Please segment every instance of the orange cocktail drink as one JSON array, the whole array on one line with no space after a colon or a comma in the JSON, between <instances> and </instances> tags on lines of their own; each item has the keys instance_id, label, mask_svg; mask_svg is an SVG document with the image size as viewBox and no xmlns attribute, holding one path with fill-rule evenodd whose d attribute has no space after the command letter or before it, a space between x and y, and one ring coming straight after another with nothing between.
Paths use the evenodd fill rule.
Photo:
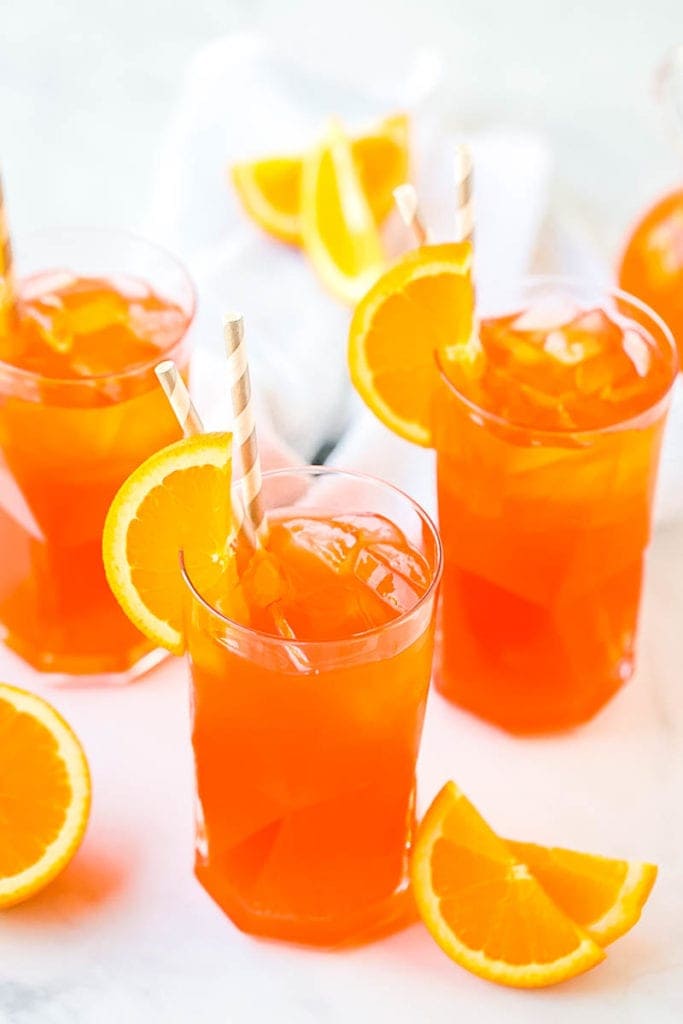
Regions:
<instances>
[{"instance_id":1,"label":"orange cocktail drink","mask_svg":"<svg viewBox=\"0 0 683 1024\"><path fill-rule=\"evenodd\" d=\"M143 241L118 232L69 230L33 236L16 246L16 303L0 342L0 625L6 642L36 668L57 673L99 675L128 672L152 647L120 610L106 583L101 559L101 533L106 511L120 484L146 456L179 436L179 429L157 385L153 364L170 353L185 372L188 366L187 333L194 309L193 289L183 269L166 253Z\"/></svg>"},{"instance_id":2,"label":"orange cocktail drink","mask_svg":"<svg viewBox=\"0 0 683 1024\"><path fill-rule=\"evenodd\" d=\"M357 941L405 922L413 911L407 884L407 864L415 812L415 770L432 660L435 595L440 573L440 544L432 523L412 500L377 480L316 468L265 474L264 489L270 529L266 555L240 556L240 584L217 601L195 591L186 568L186 638L193 684L193 739L198 794L196 872L204 887L237 925L248 932L318 945ZM273 628L272 603L274 598L292 636L287 639Z\"/></svg>"},{"instance_id":3,"label":"orange cocktail drink","mask_svg":"<svg viewBox=\"0 0 683 1024\"><path fill-rule=\"evenodd\" d=\"M506 305L507 313L480 321L480 355L464 365L440 356L441 382L436 401L436 434L440 527L445 555L442 607L442 659L438 686L448 698L506 729L524 732L567 727L588 718L611 697L632 672L645 549L650 536L652 502L663 428L677 361L672 335L660 319L636 300L618 291L606 295L559 280L530 282Z\"/></svg>"}]
</instances>

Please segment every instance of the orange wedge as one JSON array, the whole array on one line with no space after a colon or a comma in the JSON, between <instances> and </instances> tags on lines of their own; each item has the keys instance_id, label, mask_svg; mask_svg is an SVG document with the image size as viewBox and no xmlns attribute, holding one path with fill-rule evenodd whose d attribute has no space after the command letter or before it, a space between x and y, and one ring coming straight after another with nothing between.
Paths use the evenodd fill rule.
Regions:
<instances>
[{"instance_id":1,"label":"orange wedge","mask_svg":"<svg viewBox=\"0 0 683 1024\"><path fill-rule=\"evenodd\" d=\"M183 439L154 454L129 477L116 495L107 515L103 535L103 559L109 585L126 614L143 633L156 643L180 655L185 647L182 627L185 584L179 568L179 554L182 550L188 573L202 593L208 593L231 573L236 576L233 552L234 526L232 522L230 498L231 470L231 434L216 433Z\"/></svg>"},{"instance_id":2,"label":"orange wedge","mask_svg":"<svg viewBox=\"0 0 683 1024\"><path fill-rule=\"evenodd\" d=\"M433 937L450 958L479 977L505 985L524 988L544 987L566 980L595 967L606 956L600 946L553 901L527 867L492 830L453 782L448 782L438 794L419 827L411 865L413 889L420 915Z\"/></svg>"},{"instance_id":3,"label":"orange wedge","mask_svg":"<svg viewBox=\"0 0 683 1024\"><path fill-rule=\"evenodd\" d=\"M231 178L244 209L262 228L283 241L303 246L301 218L301 193L303 156L292 156L275 156L233 165L230 170ZM362 186L376 223L380 224L392 208L392 192L408 175L408 118L400 114L385 118L375 130L352 141L352 154Z\"/></svg>"},{"instance_id":4,"label":"orange wedge","mask_svg":"<svg viewBox=\"0 0 683 1024\"><path fill-rule=\"evenodd\" d=\"M623 935L636 924L657 877L657 866L648 863L615 859L559 848L550 848L528 843L506 840L506 844L517 859L526 864L534 876L557 905L588 933L595 942L604 947Z\"/></svg>"},{"instance_id":5,"label":"orange wedge","mask_svg":"<svg viewBox=\"0 0 683 1024\"><path fill-rule=\"evenodd\" d=\"M5 684L0 684L0 908L5 908L23 901L46 885L69 863L79 846L84 834L89 814L91 789L87 761L77 737L53 707L35 695Z\"/></svg>"},{"instance_id":6,"label":"orange wedge","mask_svg":"<svg viewBox=\"0 0 683 1024\"><path fill-rule=\"evenodd\" d=\"M360 395L378 418L397 434L420 445L429 446L432 442L432 403L439 376L436 360L436 351L443 350L447 356L457 350L466 350L473 331L474 295L471 277L472 251L469 242L426 246L413 250L379 278L357 306L350 326L348 355L351 378Z\"/></svg>"},{"instance_id":7,"label":"orange wedge","mask_svg":"<svg viewBox=\"0 0 683 1024\"><path fill-rule=\"evenodd\" d=\"M233 165L230 169L231 178L240 200L247 214L266 231L282 241L293 244L302 245L300 217L300 193L303 161L301 157L274 156Z\"/></svg>"},{"instance_id":8,"label":"orange wedge","mask_svg":"<svg viewBox=\"0 0 683 1024\"><path fill-rule=\"evenodd\" d=\"M351 143L338 123L332 122L322 143L304 160L302 179L301 202L302 235L306 252L316 272L325 286L342 301L354 305L381 274L385 264L379 233L352 154Z\"/></svg>"}]
</instances>

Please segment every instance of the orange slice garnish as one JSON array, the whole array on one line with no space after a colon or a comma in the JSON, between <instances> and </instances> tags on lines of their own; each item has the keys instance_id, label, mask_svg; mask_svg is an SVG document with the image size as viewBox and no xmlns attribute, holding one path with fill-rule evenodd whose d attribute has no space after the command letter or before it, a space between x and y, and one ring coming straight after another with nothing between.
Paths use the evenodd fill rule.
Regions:
<instances>
[{"instance_id":1,"label":"orange slice garnish","mask_svg":"<svg viewBox=\"0 0 683 1024\"><path fill-rule=\"evenodd\" d=\"M177 654L182 653L185 645L182 626L185 585L179 566L179 552L183 552L186 570L201 593L209 593L230 575L237 580L233 549L234 531L230 500L231 468L231 434L213 433L181 440L152 455L123 484L109 509L103 533L103 556L107 579L114 594L131 621L151 640Z\"/></svg>"},{"instance_id":2,"label":"orange slice garnish","mask_svg":"<svg viewBox=\"0 0 683 1024\"><path fill-rule=\"evenodd\" d=\"M468 242L425 246L412 251L379 278L357 306L350 327L348 355L351 378L360 395L378 418L397 434L420 445L429 446L432 442L432 411L434 391L438 384L437 351L466 350L473 331L474 295L471 278L472 250Z\"/></svg>"},{"instance_id":3,"label":"orange slice garnish","mask_svg":"<svg viewBox=\"0 0 683 1024\"><path fill-rule=\"evenodd\" d=\"M301 194L303 159L302 155L266 157L262 159L237 163L230 168L231 178L244 209L263 229L283 241L303 246L301 215ZM352 153L361 184L376 223L380 225L392 208L392 191L408 176L408 118L400 114L385 118L374 131L351 140Z\"/></svg>"},{"instance_id":4,"label":"orange slice garnish","mask_svg":"<svg viewBox=\"0 0 683 1024\"><path fill-rule=\"evenodd\" d=\"M36 695L5 684L0 684L0 909L23 901L49 883L70 861L81 843L89 815L91 790L87 762L82 748L75 734L53 707Z\"/></svg>"}]
</instances>

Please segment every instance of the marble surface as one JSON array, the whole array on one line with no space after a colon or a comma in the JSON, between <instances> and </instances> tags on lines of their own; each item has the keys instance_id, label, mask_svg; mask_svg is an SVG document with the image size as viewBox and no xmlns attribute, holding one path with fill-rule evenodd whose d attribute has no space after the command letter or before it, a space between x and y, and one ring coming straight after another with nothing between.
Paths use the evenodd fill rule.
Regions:
<instances>
[{"instance_id":1,"label":"marble surface","mask_svg":"<svg viewBox=\"0 0 683 1024\"><path fill-rule=\"evenodd\" d=\"M250 938L235 930L192 877L191 774L185 665L172 660L129 688L52 688L5 651L0 656L0 677L36 690L51 699L79 732L92 765L94 792L92 817L83 846L65 873L35 899L0 916L0 1024L189 1024L244 1024L276 1020L294 1024L345 1024L350 1021L440 1024L456 1020L540 1024L552 1019L563 1024L679 1024L683 1016L683 702L681 695L683 655L683 530L659 531L652 548L645 596L638 675L594 722L566 735L528 740L510 738L455 710L435 694L430 700L419 773L420 803L424 807L445 779L453 776L503 834L652 860L660 864L660 876L638 928L613 946L606 962L593 972L553 990L523 993L486 984L449 963L420 925L368 947L339 953L313 952Z\"/></svg>"}]
</instances>

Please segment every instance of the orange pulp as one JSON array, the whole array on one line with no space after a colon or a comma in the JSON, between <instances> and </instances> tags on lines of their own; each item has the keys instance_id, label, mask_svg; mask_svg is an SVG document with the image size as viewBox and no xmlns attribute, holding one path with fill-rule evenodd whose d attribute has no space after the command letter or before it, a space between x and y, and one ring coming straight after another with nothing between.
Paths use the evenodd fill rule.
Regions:
<instances>
[{"instance_id":1,"label":"orange pulp","mask_svg":"<svg viewBox=\"0 0 683 1024\"><path fill-rule=\"evenodd\" d=\"M442 378L435 408L440 530L446 555L442 596L442 661L438 687L448 698L508 730L523 732L567 727L590 717L632 673L644 553L650 534L651 505L668 392L675 374L676 358L664 332L657 336L620 312L625 300L616 300L617 311L560 307L555 300L511 315L481 322L481 358L469 365L441 357Z\"/></svg>"},{"instance_id":2,"label":"orange pulp","mask_svg":"<svg viewBox=\"0 0 683 1024\"><path fill-rule=\"evenodd\" d=\"M21 280L9 329L0 339L0 544L3 566L0 582L0 621L6 642L35 667L46 671L91 674L127 671L151 646L124 616L106 584L101 555L101 533L106 511L121 482L151 453L179 437L179 430L153 375L154 362L172 350L182 370L187 371L187 355L181 343L189 326L189 313L153 292L142 280L121 276L114 280L78 276L66 271L47 271Z\"/></svg>"},{"instance_id":3,"label":"orange pulp","mask_svg":"<svg viewBox=\"0 0 683 1024\"><path fill-rule=\"evenodd\" d=\"M272 515L268 553L248 560L234 591L217 604L232 622L209 610L196 596L189 599L186 633L194 691L193 739L198 793L197 878L241 930L320 946L355 941L406 922L413 910L407 884L407 856L414 825L415 768L430 673L433 635L433 595L420 604L431 582L430 566L393 523L381 516L309 512ZM273 633L273 601L296 637L289 645Z\"/></svg>"}]
</instances>

